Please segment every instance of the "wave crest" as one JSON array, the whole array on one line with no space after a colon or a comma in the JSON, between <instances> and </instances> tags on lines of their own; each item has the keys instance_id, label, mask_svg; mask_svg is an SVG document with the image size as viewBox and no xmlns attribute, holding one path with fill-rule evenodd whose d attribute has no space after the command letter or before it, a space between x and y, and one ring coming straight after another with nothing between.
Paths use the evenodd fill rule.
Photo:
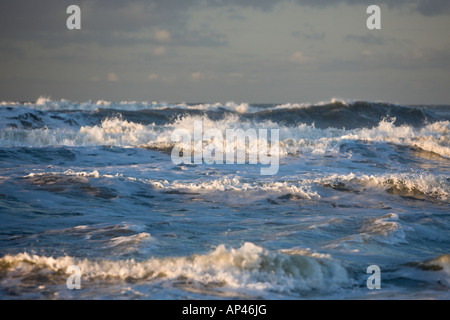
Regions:
<instances>
[{"instance_id":1,"label":"wave crest","mask_svg":"<svg viewBox=\"0 0 450 320\"><path fill-rule=\"evenodd\" d=\"M148 282L186 279L197 284L221 289L225 287L230 289L256 291L269 289L280 292L300 292L314 290L329 292L351 284L349 276L346 270L341 264L327 256L308 254L304 252L293 252L288 255L281 253L270 252L251 243L246 243L237 249L227 248L223 245L219 245L215 250L208 254L174 258L152 259L140 262L132 260L112 261L108 260L96 261L66 257L53 258L22 253L13 256L7 255L0 259L0 280L5 281L12 278L19 279L32 272L37 273L41 276L54 279L65 275L68 267L76 264L81 270L84 280L118 279Z\"/></svg>"}]
</instances>

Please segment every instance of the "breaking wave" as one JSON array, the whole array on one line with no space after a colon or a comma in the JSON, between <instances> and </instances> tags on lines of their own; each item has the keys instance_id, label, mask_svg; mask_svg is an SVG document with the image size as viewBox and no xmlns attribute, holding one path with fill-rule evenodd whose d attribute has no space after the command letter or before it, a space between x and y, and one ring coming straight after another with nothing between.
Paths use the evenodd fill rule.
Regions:
<instances>
[{"instance_id":1,"label":"breaking wave","mask_svg":"<svg viewBox=\"0 0 450 320\"><path fill-rule=\"evenodd\" d=\"M396 126L395 119L382 119L376 127L349 130L332 128L324 129L317 128L312 125L301 124L295 127L281 126L271 121L258 122L242 121L235 115L231 115L219 120L215 120L202 116L190 116L179 118L171 123L163 125L150 124L146 125L125 120L121 117L103 119L100 124L89 126L57 128L44 128L28 129L11 127L0 130L0 146L7 147L30 146L34 147L62 145L69 146L101 146L106 145L124 147L143 147L166 150L176 145L172 140L172 133L177 129L183 129L193 134L195 121L202 121L204 131L212 128L220 130L225 138L227 129L254 129L258 135L258 129L280 129L280 156L303 153L316 153L339 152L341 147L347 143L360 141L373 143L382 142L421 150L434 153L450 159L450 121L440 121L417 128L408 125ZM249 141L258 144L266 140Z\"/></svg>"},{"instance_id":2,"label":"breaking wave","mask_svg":"<svg viewBox=\"0 0 450 320\"><path fill-rule=\"evenodd\" d=\"M67 256L57 258L34 255L23 253L11 256L7 255L0 259L0 281L19 281L32 272L43 280L54 281L59 277L65 280L67 268L75 264L81 269L83 280L108 280L117 279L135 282L170 281L184 281L219 290L228 289L243 291L258 291L269 290L279 292L307 292L311 290L329 292L351 284L351 280L344 266L327 255L312 254L304 250L300 252L295 251L284 253L271 252L251 243L246 243L237 249L227 248L223 245L219 245L216 249L208 254L185 257L165 258L160 259L154 258L139 262L132 260L113 261L109 260L83 260Z\"/></svg>"},{"instance_id":3,"label":"breaking wave","mask_svg":"<svg viewBox=\"0 0 450 320\"><path fill-rule=\"evenodd\" d=\"M42 186L49 184L53 187L58 186L56 182L64 183L62 177L66 176L72 179L66 183L74 183L73 178L112 178L148 184L157 189L168 190L185 190L191 192L230 191L262 191L292 194L307 199L320 199L321 197L318 187L331 188L338 191L360 193L373 188L382 190L392 195L424 200L433 200L448 201L450 196L450 180L447 176L418 173L407 173L375 175L356 174L340 175L336 174L319 178L309 178L272 181L259 181L252 179L245 179L235 176L227 178L213 179L201 181L154 179L130 176L125 176L121 173L113 174L100 174L97 170L90 172L69 170L59 172L47 172L31 173L24 177L34 184ZM75 181L86 184L87 180Z\"/></svg>"}]
</instances>

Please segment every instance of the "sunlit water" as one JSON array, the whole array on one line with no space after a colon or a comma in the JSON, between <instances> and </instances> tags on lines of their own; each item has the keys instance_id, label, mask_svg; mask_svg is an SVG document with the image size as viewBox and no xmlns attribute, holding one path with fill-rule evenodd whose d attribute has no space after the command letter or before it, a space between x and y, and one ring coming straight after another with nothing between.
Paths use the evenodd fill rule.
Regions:
<instances>
[{"instance_id":1,"label":"sunlit water","mask_svg":"<svg viewBox=\"0 0 450 320\"><path fill-rule=\"evenodd\" d=\"M259 298L264 299L448 299L450 286L450 135L450 107L410 107L360 102L332 102L315 105L179 104L122 102L78 103L41 99L36 103L4 103L0 105L0 293L2 299L40 298L171 299ZM280 165L276 176L260 175L261 165L173 164L170 153L172 132L179 127L192 132L194 121L202 121L205 128L280 129ZM66 285L67 267L77 265L81 271L81 290L69 290ZM369 290L366 284L369 265L379 265L381 272L381 290Z\"/></svg>"}]
</instances>

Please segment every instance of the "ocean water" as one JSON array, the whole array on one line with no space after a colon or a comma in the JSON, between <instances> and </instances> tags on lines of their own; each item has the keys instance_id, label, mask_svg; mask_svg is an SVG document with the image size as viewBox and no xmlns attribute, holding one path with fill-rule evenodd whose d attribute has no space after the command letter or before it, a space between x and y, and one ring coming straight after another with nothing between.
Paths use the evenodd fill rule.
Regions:
<instances>
[{"instance_id":1,"label":"ocean water","mask_svg":"<svg viewBox=\"0 0 450 320\"><path fill-rule=\"evenodd\" d=\"M174 104L155 102L85 102L57 101L41 98L32 103L0 102L0 299L450 299L450 106L404 106L387 103L348 101L333 101L314 104ZM171 134L178 128L192 132L195 121L202 121L204 129L280 129L280 161L278 173L267 177L260 174L261 164L173 164ZM367 288L367 267L379 265L381 289ZM81 270L81 290L68 290L69 267L75 265Z\"/></svg>"}]
</instances>

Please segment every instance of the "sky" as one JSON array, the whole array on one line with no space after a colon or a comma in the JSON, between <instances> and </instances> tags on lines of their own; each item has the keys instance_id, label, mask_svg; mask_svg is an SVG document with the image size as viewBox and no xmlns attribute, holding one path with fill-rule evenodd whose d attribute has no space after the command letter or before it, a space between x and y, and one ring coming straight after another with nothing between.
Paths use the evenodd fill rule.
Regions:
<instances>
[{"instance_id":1,"label":"sky","mask_svg":"<svg viewBox=\"0 0 450 320\"><path fill-rule=\"evenodd\" d=\"M46 0L3 0L0 5L0 101L34 101L41 96L76 101L102 100L119 101L207 102L288 103L315 103L333 98L355 100L380 101L404 104L450 104L450 1L446 0L340 0L240 0L92 0L88 1ZM372 3L381 7L381 30L369 30L365 24L370 15L365 11ZM67 30L67 7L74 4L81 8L81 30Z\"/></svg>"}]
</instances>

